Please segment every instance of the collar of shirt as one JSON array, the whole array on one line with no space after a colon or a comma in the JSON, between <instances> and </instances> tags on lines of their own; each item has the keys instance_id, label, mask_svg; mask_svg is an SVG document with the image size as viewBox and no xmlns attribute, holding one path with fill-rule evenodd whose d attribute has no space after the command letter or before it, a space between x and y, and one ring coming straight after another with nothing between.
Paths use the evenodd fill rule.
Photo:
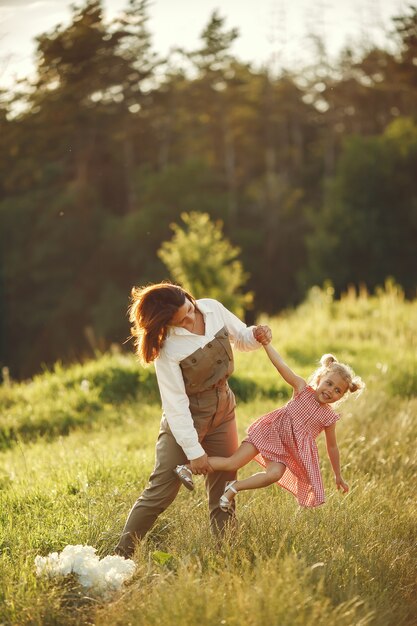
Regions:
<instances>
[{"instance_id":1,"label":"collar of shirt","mask_svg":"<svg viewBox=\"0 0 417 626\"><path fill-rule=\"evenodd\" d=\"M214 313L205 303L199 300L196 300L196 304L198 309L203 315L205 323L205 336L207 333L207 324L208 322L207 315ZM194 334L182 327L170 326L168 333L168 337L172 335L187 335Z\"/></svg>"}]
</instances>

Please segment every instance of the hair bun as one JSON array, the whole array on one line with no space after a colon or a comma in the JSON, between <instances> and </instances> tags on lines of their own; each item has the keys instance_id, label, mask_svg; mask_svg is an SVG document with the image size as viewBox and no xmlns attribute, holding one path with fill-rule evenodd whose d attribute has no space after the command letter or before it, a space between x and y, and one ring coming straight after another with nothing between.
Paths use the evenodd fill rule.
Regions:
<instances>
[{"instance_id":1,"label":"hair bun","mask_svg":"<svg viewBox=\"0 0 417 626\"><path fill-rule=\"evenodd\" d=\"M355 376L352 380L349 390L353 393L359 390L362 393L365 388L365 384L359 376Z\"/></svg>"},{"instance_id":2,"label":"hair bun","mask_svg":"<svg viewBox=\"0 0 417 626\"><path fill-rule=\"evenodd\" d=\"M331 354L325 354L321 357L320 362L320 363L322 366L329 367L332 363L336 363L338 362L335 356Z\"/></svg>"}]
</instances>

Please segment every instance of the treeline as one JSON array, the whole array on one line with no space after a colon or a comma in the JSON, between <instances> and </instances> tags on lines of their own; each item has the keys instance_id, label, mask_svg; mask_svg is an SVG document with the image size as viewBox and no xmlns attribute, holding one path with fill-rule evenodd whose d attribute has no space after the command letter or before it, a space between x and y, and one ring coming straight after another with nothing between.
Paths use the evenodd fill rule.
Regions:
<instances>
[{"instance_id":1,"label":"treeline","mask_svg":"<svg viewBox=\"0 0 417 626\"><path fill-rule=\"evenodd\" d=\"M172 235L170 225L185 211L201 211L223 221L226 237L241 248L242 264L250 276L246 289L255 292L255 312L273 313L300 300L310 285L331 279L338 293L350 284L365 283L371 289L391 276L412 296L416 286L417 198L417 7L393 20L393 50L373 48L360 51L344 50L337 64L330 67L321 56L300 74L287 70L275 76L269 67L257 69L236 59L230 51L238 31L227 28L220 14L214 13L202 34L200 48L191 52L176 50L163 60L154 52L148 24L148 0L132 0L121 18L105 24L100 1L91 1L81 8L73 8L72 23L37 38L37 79L22 85L12 94L3 94L0 115L1 150L0 155L0 363L11 368L12 376L26 376L57 359L72 359L95 347L125 340L129 332L125 312L130 286L169 277L156 252Z\"/></svg>"}]
</instances>

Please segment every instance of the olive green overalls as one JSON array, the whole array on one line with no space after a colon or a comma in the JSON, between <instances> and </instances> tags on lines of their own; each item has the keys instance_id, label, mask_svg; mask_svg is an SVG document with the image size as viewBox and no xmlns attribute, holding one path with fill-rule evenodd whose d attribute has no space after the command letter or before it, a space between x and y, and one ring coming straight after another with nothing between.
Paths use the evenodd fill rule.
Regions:
<instances>
[{"instance_id":1,"label":"olive green overalls","mask_svg":"<svg viewBox=\"0 0 417 626\"><path fill-rule=\"evenodd\" d=\"M180 362L191 414L201 444L208 456L230 456L238 448L238 443L235 416L235 397L228 384L227 380L234 368L233 354L226 328L222 328L211 341ZM148 485L131 509L116 551L125 556L131 556L134 550L135 542L146 534L157 518L174 500L179 490L181 483L173 471L177 464L184 464L187 460L183 450L176 441L163 414L156 449L156 461ZM212 472L205 477L209 503L210 521L213 532L221 532L234 513L220 511L219 500L224 490L226 481L233 480L237 475L233 472Z\"/></svg>"}]
</instances>

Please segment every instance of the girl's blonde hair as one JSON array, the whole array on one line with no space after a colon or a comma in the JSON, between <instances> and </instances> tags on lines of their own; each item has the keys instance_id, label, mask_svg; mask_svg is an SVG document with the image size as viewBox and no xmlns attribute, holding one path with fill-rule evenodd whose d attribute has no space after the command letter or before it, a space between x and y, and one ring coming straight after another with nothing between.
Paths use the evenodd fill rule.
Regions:
<instances>
[{"instance_id":1,"label":"girl's blonde hair","mask_svg":"<svg viewBox=\"0 0 417 626\"><path fill-rule=\"evenodd\" d=\"M317 387L320 379L329 372L334 372L340 375L345 380L348 385L348 391L354 393L365 388L365 384L359 376L355 375L354 371L349 365L339 362L335 356L331 354L324 354L320 360L320 367L317 368L310 378L310 383L313 387Z\"/></svg>"}]
</instances>

